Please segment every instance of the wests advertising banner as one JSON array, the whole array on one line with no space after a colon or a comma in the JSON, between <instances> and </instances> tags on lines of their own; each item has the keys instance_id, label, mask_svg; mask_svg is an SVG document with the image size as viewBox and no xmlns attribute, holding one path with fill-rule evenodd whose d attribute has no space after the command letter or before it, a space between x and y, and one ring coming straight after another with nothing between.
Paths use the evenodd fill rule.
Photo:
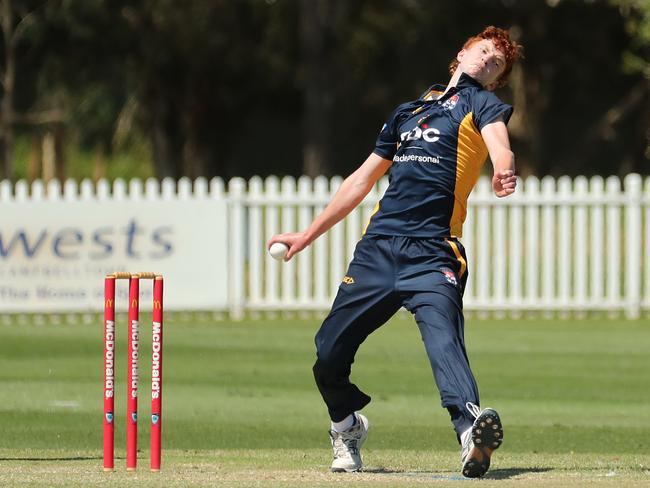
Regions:
<instances>
[{"instance_id":1,"label":"wests advertising banner","mask_svg":"<svg viewBox=\"0 0 650 488\"><path fill-rule=\"evenodd\" d=\"M150 201L10 201L0 203L0 312L55 312L102 311L104 279L105 274L117 271L150 271L164 275L165 283L165 310L218 310L227 308L227 215L225 202L209 199ZM128 296L127 280L119 280L116 292L118 309L125 307ZM143 280L140 287L143 310L152 294L151 283Z\"/></svg>"}]
</instances>

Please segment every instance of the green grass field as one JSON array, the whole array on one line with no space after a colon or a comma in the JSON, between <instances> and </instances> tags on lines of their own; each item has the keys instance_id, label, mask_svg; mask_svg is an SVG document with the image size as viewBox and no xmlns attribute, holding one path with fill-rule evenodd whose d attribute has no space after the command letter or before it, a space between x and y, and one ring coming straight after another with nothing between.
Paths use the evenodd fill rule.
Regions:
<instances>
[{"instance_id":1,"label":"green grass field","mask_svg":"<svg viewBox=\"0 0 650 488\"><path fill-rule=\"evenodd\" d=\"M459 452L447 413L442 409L416 325L406 316L398 317L370 337L359 351L352 378L374 399L364 411L372 423L370 436L364 447L366 472L357 474L329 474L328 416L310 375L314 356L313 338L319 320L270 320L179 323L171 315L165 324L163 458L163 472L148 473L149 367L146 354L150 341L143 313L140 408L140 471L131 474L124 471L125 369L125 319L121 319L116 410L116 472L102 472L102 324L55 325L17 324L0 326L0 486L122 486L132 480L139 486L423 486L451 486L472 482L459 477ZM480 486L522 485L531 486L650 486L650 321L588 320L576 321L524 320L485 321L474 319L467 322L468 351L481 390L483 406L497 406L505 426L505 443L493 458L493 467Z\"/></svg>"}]
</instances>

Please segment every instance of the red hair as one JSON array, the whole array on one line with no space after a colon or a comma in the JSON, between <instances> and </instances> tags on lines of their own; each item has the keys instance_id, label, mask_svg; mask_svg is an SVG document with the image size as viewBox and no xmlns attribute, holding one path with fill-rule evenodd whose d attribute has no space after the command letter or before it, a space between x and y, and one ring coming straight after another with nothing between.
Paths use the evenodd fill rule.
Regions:
<instances>
[{"instance_id":1,"label":"red hair","mask_svg":"<svg viewBox=\"0 0 650 488\"><path fill-rule=\"evenodd\" d=\"M475 43L485 39L490 40L494 43L495 47L503 53L505 57L505 68L503 72L497 80L497 87L501 87L506 85L513 65L516 60L523 57L523 46L511 39L507 30L492 26L488 26L480 33L475 36L469 38L464 44L462 49L466 49ZM449 71L452 76L460 63L455 57L449 65Z\"/></svg>"}]
</instances>

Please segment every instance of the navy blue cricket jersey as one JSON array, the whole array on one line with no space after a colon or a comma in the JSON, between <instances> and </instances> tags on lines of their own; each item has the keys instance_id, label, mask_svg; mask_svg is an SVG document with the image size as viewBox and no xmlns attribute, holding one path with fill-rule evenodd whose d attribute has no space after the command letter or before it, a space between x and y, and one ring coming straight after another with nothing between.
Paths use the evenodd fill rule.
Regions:
<instances>
[{"instance_id":1,"label":"navy blue cricket jersey","mask_svg":"<svg viewBox=\"0 0 650 488\"><path fill-rule=\"evenodd\" d=\"M442 85L432 85L420 99L402 104L395 109L378 136L374 153L393 162L390 170L389 185L366 229L367 234L438 238L461 237L463 223L466 216L467 199L477 181L488 152L480 132L483 127L501 115L507 124L513 109L467 74L462 74L457 85L441 96L446 87Z\"/></svg>"}]
</instances>

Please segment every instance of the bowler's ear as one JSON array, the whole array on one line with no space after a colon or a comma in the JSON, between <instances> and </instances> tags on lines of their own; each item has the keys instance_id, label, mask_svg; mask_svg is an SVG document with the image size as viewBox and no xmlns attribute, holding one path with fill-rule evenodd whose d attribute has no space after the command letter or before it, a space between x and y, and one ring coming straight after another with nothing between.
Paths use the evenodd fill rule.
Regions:
<instances>
[{"instance_id":1,"label":"bowler's ear","mask_svg":"<svg viewBox=\"0 0 650 488\"><path fill-rule=\"evenodd\" d=\"M492 92L496 90L498 87L498 82L496 81L485 86L485 89Z\"/></svg>"},{"instance_id":2,"label":"bowler's ear","mask_svg":"<svg viewBox=\"0 0 650 488\"><path fill-rule=\"evenodd\" d=\"M460 62L466 53L466 51L467 50L463 49L457 53L457 55L456 59Z\"/></svg>"}]
</instances>

